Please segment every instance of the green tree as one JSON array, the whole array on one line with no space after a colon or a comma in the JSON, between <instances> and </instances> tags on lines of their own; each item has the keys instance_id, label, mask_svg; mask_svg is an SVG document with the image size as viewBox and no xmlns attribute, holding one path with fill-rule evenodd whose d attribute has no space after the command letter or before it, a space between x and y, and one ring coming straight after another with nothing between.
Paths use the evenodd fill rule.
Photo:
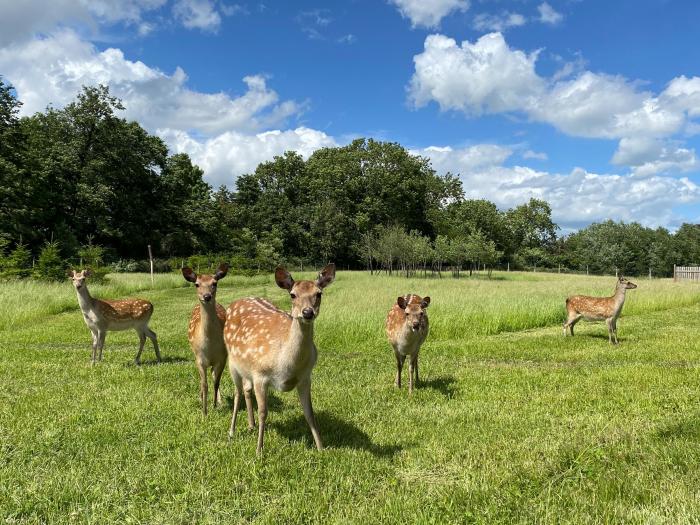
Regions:
<instances>
[{"instance_id":1,"label":"green tree","mask_svg":"<svg viewBox=\"0 0 700 525\"><path fill-rule=\"evenodd\" d=\"M65 272L67 265L61 256L59 242L47 242L42 249L37 260L37 263L34 269L34 275L38 278L55 281L60 281L65 279Z\"/></svg>"}]
</instances>

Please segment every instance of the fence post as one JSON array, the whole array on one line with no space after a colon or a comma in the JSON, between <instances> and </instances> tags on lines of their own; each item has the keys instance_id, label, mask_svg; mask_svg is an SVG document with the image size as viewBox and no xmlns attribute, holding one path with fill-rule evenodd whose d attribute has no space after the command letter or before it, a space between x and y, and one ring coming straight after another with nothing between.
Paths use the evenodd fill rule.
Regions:
<instances>
[{"instance_id":1,"label":"fence post","mask_svg":"<svg viewBox=\"0 0 700 525\"><path fill-rule=\"evenodd\" d=\"M508 260L507 265L507 270L509 273L510 269L510 264Z\"/></svg>"},{"instance_id":2,"label":"fence post","mask_svg":"<svg viewBox=\"0 0 700 525\"><path fill-rule=\"evenodd\" d=\"M150 243L148 246L148 250L150 263L150 272L151 276L152 288L154 285L154 265L152 251Z\"/></svg>"},{"instance_id":3,"label":"fence post","mask_svg":"<svg viewBox=\"0 0 700 525\"><path fill-rule=\"evenodd\" d=\"M652 277L652 270L650 266L649 271L649 278L651 281Z\"/></svg>"},{"instance_id":4,"label":"fence post","mask_svg":"<svg viewBox=\"0 0 700 525\"><path fill-rule=\"evenodd\" d=\"M677 281L676 270L676 264L674 264L673 269L673 279L675 283Z\"/></svg>"},{"instance_id":5,"label":"fence post","mask_svg":"<svg viewBox=\"0 0 700 525\"><path fill-rule=\"evenodd\" d=\"M615 277L618 278L618 269L616 266L615 271Z\"/></svg>"}]
</instances>

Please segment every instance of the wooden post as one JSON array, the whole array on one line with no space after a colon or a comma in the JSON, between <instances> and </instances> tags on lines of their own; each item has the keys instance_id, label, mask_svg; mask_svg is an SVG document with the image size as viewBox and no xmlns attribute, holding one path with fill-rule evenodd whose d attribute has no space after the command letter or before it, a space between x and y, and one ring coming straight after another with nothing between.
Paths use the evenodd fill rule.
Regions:
<instances>
[{"instance_id":1,"label":"wooden post","mask_svg":"<svg viewBox=\"0 0 700 525\"><path fill-rule=\"evenodd\" d=\"M615 277L618 278L618 269L616 266L615 271Z\"/></svg>"},{"instance_id":2,"label":"wooden post","mask_svg":"<svg viewBox=\"0 0 700 525\"><path fill-rule=\"evenodd\" d=\"M558 273L561 273L561 265L559 262L558 267Z\"/></svg>"},{"instance_id":3,"label":"wooden post","mask_svg":"<svg viewBox=\"0 0 700 525\"><path fill-rule=\"evenodd\" d=\"M586 275L589 275L589 267L590 266L586 265Z\"/></svg>"},{"instance_id":4,"label":"wooden post","mask_svg":"<svg viewBox=\"0 0 700 525\"><path fill-rule=\"evenodd\" d=\"M676 272L676 264L674 264L673 269L673 279L675 283L677 281Z\"/></svg>"},{"instance_id":5,"label":"wooden post","mask_svg":"<svg viewBox=\"0 0 700 525\"><path fill-rule=\"evenodd\" d=\"M652 270L650 266L649 271L649 278L651 281L652 277Z\"/></svg>"},{"instance_id":6,"label":"wooden post","mask_svg":"<svg viewBox=\"0 0 700 525\"><path fill-rule=\"evenodd\" d=\"M151 245L149 243L148 247L148 251L150 263L150 272L151 276L152 288L154 285L154 264Z\"/></svg>"},{"instance_id":7,"label":"wooden post","mask_svg":"<svg viewBox=\"0 0 700 525\"><path fill-rule=\"evenodd\" d=\"M507 270L509 273L510 269L510 264L508 260L507 265Z\"/></svg>"}]
</instances>

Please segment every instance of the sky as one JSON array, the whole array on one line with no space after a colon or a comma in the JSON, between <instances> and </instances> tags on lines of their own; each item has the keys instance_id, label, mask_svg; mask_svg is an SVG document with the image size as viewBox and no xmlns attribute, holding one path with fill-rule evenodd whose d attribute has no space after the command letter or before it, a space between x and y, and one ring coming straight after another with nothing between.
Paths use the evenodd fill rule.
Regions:
<instances>
[{"instance_id":1,"label":"sky","mask_svg":"<svg viewBox=\"0 0 700 525\"><path fill-rule=\"evenodd\" d=\"M700 164L696 151L700 145L700 2L689 0L533 0L347 0L343 1L123 0L0 0L0 75L15 87L25 115L70 103L84 85L107 84L126 106L125 115L164 139L172 152L186 152L204 169L207 182L234 188L236 178L289 149L307 156L320 147L344 145L360 136L399 143L414 153L429 158L435 171L460 175L467 198L487 198L504 210L536 197L551 202L554 220L567 232L606 219L640 222L647 226L674 229L684 222L700 222Z\"/></svg>"}]
</instances>

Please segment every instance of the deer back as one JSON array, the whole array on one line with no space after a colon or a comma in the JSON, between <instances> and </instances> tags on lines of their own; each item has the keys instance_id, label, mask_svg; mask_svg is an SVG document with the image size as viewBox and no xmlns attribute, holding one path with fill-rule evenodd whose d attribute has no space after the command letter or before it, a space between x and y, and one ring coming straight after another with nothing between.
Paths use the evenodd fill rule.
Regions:
<instances>
[{"instance_id":1,"label":"deer back","mask_svg":"<svg viewBox=\"0 0 700 525\"><path fill-rule=\"evenodd\" d=\"M130 323L138 324L149 320L154 310L152 303L146 300L140 299L125 299L112 301L102 300L95 300L95 308L100 320L108 326L108 327L115 324Z\"/></svg>"}]
</instances>

